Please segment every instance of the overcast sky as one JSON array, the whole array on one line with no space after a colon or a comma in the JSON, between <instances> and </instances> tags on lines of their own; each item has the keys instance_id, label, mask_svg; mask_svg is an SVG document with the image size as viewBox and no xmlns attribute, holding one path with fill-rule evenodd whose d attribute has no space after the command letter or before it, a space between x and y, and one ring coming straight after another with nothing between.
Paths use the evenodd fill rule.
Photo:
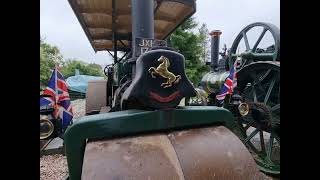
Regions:
<instances>
[{"instance_id":1,"label":"overcast sky","mask_svg":"<svg viewBox=\"0 0 320 180\"><path fill-rule=\"evenodd\" d=\"M233 41L242 28L251 23L260 21L272 23L280 28L280 0L197 0L197 11L194 16L199 23L206 23L209 30L218 29L222 31L221 40L220 39L222 49L222 44L227 44L228 49L230 47ZM65 59L70 58L76 58L91 63L96 63L104 66L105 65L111 63L111 58L106 51L95 53L84 33L67 0L40 0L40 32L45 41L51 44L58 46Z\"/></svg>"}]
</instances>

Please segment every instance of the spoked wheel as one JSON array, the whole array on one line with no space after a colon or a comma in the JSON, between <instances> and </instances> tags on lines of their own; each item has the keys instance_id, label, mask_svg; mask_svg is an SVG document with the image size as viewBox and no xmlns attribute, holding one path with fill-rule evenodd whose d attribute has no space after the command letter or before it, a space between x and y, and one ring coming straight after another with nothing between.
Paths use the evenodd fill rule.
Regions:
<instances>
[{"instance_id":1,"label":"spoked wheel","mask_svg":"<svg viewBox=\"0 0 320 180\"><path fill-rule=\"evenodd\" d=\"M242 96L244 101L249 104L250 108L248 115L238 118L238 122L244 144L248 147L261 170L274 175L280 174L280 62L272 62L261 62L253 63L242 68L238 73L239 77L238 84L238 88L239 92Z\"/></svg>"},{"instance_id":2,"label":"spoked wheel","mask_svg":"<svg viewBox=\"0 0 320 180\"><path fill-rule=\"evenodd\" d=\"M185 100L185 105L188 106L206 106L207 104L207 94L204 90L197 88L195 88L196 92L196 96L194 97L186 97Z\"/></svg>"},{"instance_id":3,"label":"spoked wheel","mask_svg":"<svg viewBox=\"0 0 320 180\"><path fill-rule=\"evenodd\" d=\"M229 62L230 67L235 61L237 57L240 57L241 61L238 61L237 69L240 69L245 66L253 62L262 61L278 61L280 58L280 32L279 28L272 24L268 23L257 22L249 25L244 28L238 35L232 45L228 56L232 58ZM267 49L261 48L268 45ZM254 35L259 34L258 37Z\"/></svg>"}]
</instances>

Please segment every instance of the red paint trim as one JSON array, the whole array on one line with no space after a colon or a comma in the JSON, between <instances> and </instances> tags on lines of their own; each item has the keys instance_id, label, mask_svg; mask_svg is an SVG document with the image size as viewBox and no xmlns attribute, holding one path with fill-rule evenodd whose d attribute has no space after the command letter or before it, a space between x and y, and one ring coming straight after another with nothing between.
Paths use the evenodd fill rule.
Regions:
<instances>
[{"instance_id":1,"label":"red paint trim","mask_svg":"<svg viewBox=\"0 0 320 180\"><path fill-rule=\"evenodd\" d=\"M219 36L223 33L222 32L218 30L213 30L215 31L211 31L209 34L209 35L214 36Z\"/></svg>"},{"instance_id":2,"label":"red paint trim","mask_svg":"<svg viewBox=\"0 0 320 180\"><path fill-rule=\"evenodd\" d=\"M165 103L169 102L175 99L179 96L180 96L180 93L181 92L177 91L172 94L166 97L162 97L159 95L153 92L150 92L150 97L153 99L157 100L158 102Z\"/></svg>"}]
</instances>

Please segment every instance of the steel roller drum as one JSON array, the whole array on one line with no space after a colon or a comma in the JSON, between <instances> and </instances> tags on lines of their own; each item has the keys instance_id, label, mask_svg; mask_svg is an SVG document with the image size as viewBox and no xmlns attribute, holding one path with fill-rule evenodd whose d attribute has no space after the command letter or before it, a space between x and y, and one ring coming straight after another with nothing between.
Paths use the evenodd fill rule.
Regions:
<instances>
[{"instance_id":1,"label":"steel roller drum","mask_svg":"<svg viewBox=\"0 0 320 180\"><path fill-rule=\"evenodd\" d=\"M86 146L83 162L82 177L83 180L109 180L135 179L140 180L161 179L172 179L181 180L185 179L192 180L204 179L208 180L213 179L241 179L245 180L258 179L264 179L265 176L259 171L252 157L249 152L239 139L229 130L223 126L211 127L171 132L172 133L164 133L106 140L89 141Z\"/></svg>"}]
</instances>

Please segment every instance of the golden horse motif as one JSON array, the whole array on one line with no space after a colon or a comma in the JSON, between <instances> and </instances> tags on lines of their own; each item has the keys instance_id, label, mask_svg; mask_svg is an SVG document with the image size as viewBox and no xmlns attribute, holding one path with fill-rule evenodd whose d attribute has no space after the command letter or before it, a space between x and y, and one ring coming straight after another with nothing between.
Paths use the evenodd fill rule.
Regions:
<instances>
[{"instance_id":1,"label":"golden horse motif","mask_svg":"<svg viewBox=\"0 0 320 180\"><path fill-rule=\"evenodd\" d=\"M157 61L162 63L156 68L154 67L149 68L149 72L153 78L156 78L155 74L156 75L158 75L162 77L167 79L167 82L161 84L161 87L165 88L170 87L174 84L176 84L180 81L181 77L181 75L176 75L169 71L168 72L168 68L170 65L169 59L163 56L161 56Z\"/></svg>"}]
</instances>

